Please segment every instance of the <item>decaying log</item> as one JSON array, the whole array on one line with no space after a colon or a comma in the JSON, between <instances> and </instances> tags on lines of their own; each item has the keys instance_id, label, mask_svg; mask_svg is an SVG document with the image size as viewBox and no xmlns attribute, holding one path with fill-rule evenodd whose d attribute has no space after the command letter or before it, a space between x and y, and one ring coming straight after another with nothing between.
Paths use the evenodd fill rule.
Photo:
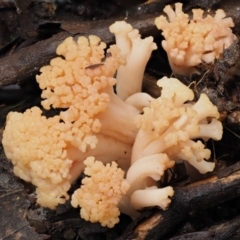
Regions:
<instances>
[{"instance_id":1,"label":"decaying log","mask_svg":"<svg viewBox=\"0 0 240 240\"><path fill-rule=\"evenodd\" d=\"M227 222L217 225L216 225L205 231L203 231L188 233L171 238L168 240L187 240L185 239L192 240L201 240L205 239L206 240L210 239L215 240L222 240L231 239L232 236L236 234L236 233L240 228L240 216L238 216Z\"/></svg>"},{"instance_id":2,"label":"decaying log","mask_svg":"<svg viewBox=\"0 0 240 240\"><path fill-rule=\"evenodd\" d=\"M130 240L136 239L140 240L151 239L151 240L164 239L174 232L177 227L186 220L191 212L207 209L221 203L240 196L240 170L230 175L219 179L216 175L198 182L182 187L175 188L175 193L170 206L168 210L166 211L157 210L152 213L148 210L144 211L142 215L131 224L125 232L118 240Z\"/></svg>"},{"instance_id":3,"label":"decaying log","mask_svg":"<svg viewBox=\"0 0 240 240\"><path fill-rule=\"evenodd\" d=\"M94 22L90 22L87 24L74 24L63 25L62 28L66 30L57 34L50 38L36 43L30 46L25 48L18 51L14 54L6 57L0 60L0 70L1 74L0 79L0 87L12 84L20 83L27 79L32 77L36 75L41 67L48 64L51 59L56 56L55 52L57 47L66 37L71 36L87 36L91 34L94 34L98 36L105 42L108 44L114 42L114 36L109 31L109 26L117 20L115 19L111 20L102 21ZM154 24L154 20L156 16L152 15L150 16L144 16L144 20L134 19L128 19L128 22L132 24L134 28L138 28L143 36L155 35L159 33ZM123 20L124 18L118 19Z\"/></svg>"}]
</instances>

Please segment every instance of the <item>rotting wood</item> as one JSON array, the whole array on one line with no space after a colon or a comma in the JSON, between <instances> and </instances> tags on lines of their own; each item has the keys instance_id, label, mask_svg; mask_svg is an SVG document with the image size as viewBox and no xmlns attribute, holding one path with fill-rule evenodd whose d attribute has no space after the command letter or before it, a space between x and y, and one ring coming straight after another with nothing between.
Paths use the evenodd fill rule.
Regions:
<instances>
[{"instance_id":1,"label":"rotting wood","mask_svg":"<svg viewBox=\"0 0 240 240\"><path fill-rule=\"evenodd\" d=\"M219 179L216 175L209 178L188 185L183 187L178 187L174 189L175 193L170 206L167 211L158 210L148 217L144 213L130 225L123 235L118 240L130 240L136 239L141 240L152 239L150 240L164 239L170 235L178 226L186 220L191 212L207 209L221 203L240 196L240 170L230 175Z\"/></svg>"},{"instance_id":2,"label":"rotting wood","mask_svg":"<svg viewBox=\"0 0 240 240\"><path fill-rule=\"evenodd\" d=\"M58 45L66 38L70 36L75 36L75 38L79 36L87 36L93 34L98 36L105 42L109 44L114 42L114 36L109 31L109 26L117 19L111 20L95 22L91 22L88 27L81 25L77 25L73 26L72 24L64 25L62 27L65 31L57 34L48 39L38 42L30 46L20 50L13 54L4 58L0 59L0 70L1 74L0 79L0 87L12 84L18 84L36 75L41 67L48 64L51 59L56 56L55 52ZM145 16L144 20L130 19L127 21L132 24L134 28L138 28L143 36L154 35L159 34L159 33L154 24L155 16Z\"/></svg>"},{"instance_id":3,"label":"rotting wood","mask_svg":"<svg viewBox=\"0 0 240 240\"><path fill-rule=\"evenodd\" d=\"M206 230L189 233L184 234L168 239L171 240L187 240L185 239L192 240L200 240L204 239L206 240L210 239L217 240L222 240L231 239L233 236L238 235L239 238L240 220L240 215L238 215L238 216L229 221L216 225L212 226L210 229Z\"/></svg>"}]
</instances>

